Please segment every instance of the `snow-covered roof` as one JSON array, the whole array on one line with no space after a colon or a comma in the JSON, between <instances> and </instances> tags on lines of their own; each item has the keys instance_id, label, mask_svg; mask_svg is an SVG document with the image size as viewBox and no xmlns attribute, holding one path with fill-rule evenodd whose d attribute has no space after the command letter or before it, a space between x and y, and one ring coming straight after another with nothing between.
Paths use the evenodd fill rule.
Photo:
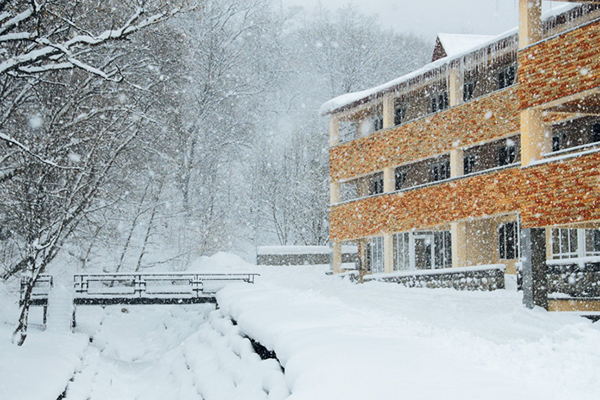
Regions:
<instances>
[{"instance_id":1,"label":"snow-covered roof","mask_svg":"<svg viewBox=\"0 0 600 400\"><path fill-rule=\"evenodd\" d=\"M518 26L497 36L489 36L486 41L482 41L485 35L466 35L474 37L478 36L483 38L477 44L470 48L466 48L467 41L466 38L463 44L466 49L458 52L458 45L456 49L457 52L453 54L430 63L415 71L378 86L358 92L348 93L334 98L328 101L321 106L320 111L321 115L329 114L360 101L365 101L372 97L383 93L404 83L450 63L461 58L509 37L514 35L518 35ZM559 7L554 8L544 13L543 18L545 20L554 17L581 5L579 4L566 4Z\"/></svg>"},{"instance_id":2,"label":"snow-covered roof","mask_svg":"<svg viewBox=\"0 0 600 400\"><path fill-rule=\"evenodd\" d=\"M493 35L482 35L460 34L438 33L438 38L447 56L451 57L462 53L489 41L495 36Z\"/></svg>"}]
</instances>

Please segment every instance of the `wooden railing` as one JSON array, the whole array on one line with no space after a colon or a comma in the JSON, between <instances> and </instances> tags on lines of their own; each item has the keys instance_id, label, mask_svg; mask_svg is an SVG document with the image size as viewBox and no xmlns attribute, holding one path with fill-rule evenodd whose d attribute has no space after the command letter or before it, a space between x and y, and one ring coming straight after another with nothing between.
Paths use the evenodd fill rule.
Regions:
<instances>
[{"instance_id":1,"label":"wooden railing","mask_svg":"<svg viewBox=\"0 0 600 400\"><path fill-rule=\"evenodd\" d=\"M122 273L106 274L74 274L74 295L73 304L72 327L76 327L76 305L124 305L147 304L186 304L217 303L215 293L229 282L241 282L254 283L255 278L258 274L251 273L243 274L210 274L188 273Z\"/></svg>"},{"instance_id":2,"label":"wooden railing","mask_svg":"<svg viewBox=\"0 0 600 400\"><path fill-rule=\"evenodd\" d=\"M235 281L254 283L254 278L259 274L215 274L181 273L117 273L113 274L74 274L74 286L75 292L74 305L114 304L188 304L210 302L216 303L215 293L227 283Z\"/></svg>"},{"instance_id":3,"label":"wooden railing","mask_svg":"<svg viewBox=\"0 0 600 400\"><path fill-rule=\"evenodd\" d=\"M49 293L53 285L53 277L48 274L40 274L37 279L32 290L30 301L30 305L38 306L39 305L43 306L47 306L48 299ZM20 306L23 305L25 293L29 278L24 276L22 276L20 284L20 297L19 302Z\"/></svg>"}]
</instances>

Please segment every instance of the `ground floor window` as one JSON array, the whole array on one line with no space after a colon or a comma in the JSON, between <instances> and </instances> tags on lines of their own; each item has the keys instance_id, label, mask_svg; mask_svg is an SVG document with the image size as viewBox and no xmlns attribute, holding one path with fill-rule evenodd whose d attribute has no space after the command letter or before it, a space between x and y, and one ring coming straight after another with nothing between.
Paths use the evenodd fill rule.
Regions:
<instances>
[{"instance_id":1,"label":"ground floor window","mask_svg":"<svg viewBox=\"0 0 600 400\"><path fill-rule=\"evenodd\" d=\"M558 229L552 229L551 241L552 251L552 258L557 259L574 258L594 256L600 256L600 229L594 229L556 228Z\"/></svg>"},{"instance_id":2,"label":"ground floor window","mask_svg":"<svg viewBox=\"0 0 600 400\"><path fill-rule=\"evenodd\" d=\"M393 248L394 270L408 270L449 268L452 266L451 233L448 231L435 231L433 232L407 232L395 234L393 240L394 250Z\"/></svg>"},{"instance_id":3,"label":"ground floor window","mask_svg":"<svg viewBox=\"0 0 600 400\"><path fill-rule=\"evenodd\" d=\"M408 231L403 233L399 233L394 235L393 240L394 262L394 270L410 270L410 254L409 235Z\"/></svg>"},{"instance_id":4,"label":"ground floor window","mask_svg":"<svg viewBox=\"0 0 600 400\"><path fill-rule=\"evenodd\" d=\"M384 242L382 237L373 237L368 244L367 251L367 262L372 273L384 273Z\"/></svg>"}]
</instances>

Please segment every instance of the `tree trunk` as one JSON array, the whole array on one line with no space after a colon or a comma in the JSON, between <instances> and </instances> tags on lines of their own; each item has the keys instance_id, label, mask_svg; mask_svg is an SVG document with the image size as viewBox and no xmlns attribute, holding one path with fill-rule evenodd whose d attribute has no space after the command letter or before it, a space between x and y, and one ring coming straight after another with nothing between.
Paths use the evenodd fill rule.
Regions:
<instances>
[{"instance_id":1,"label":"tree trunk","mask_svg":"<svg viewBox=\"0 0 600 400\"><path fill-rule=\"evenodd\" d=\"M37 275L34 270L34 265L35 261L31 258L28 260L29 268L31 275L28 279L26 285L23 300L21 307L21 311L17 327L13 333L12 338L13 343L19 346L23 344L27 336L28 322L30 303L33 288L37 279Z\"/></svg>"}]
</instances>

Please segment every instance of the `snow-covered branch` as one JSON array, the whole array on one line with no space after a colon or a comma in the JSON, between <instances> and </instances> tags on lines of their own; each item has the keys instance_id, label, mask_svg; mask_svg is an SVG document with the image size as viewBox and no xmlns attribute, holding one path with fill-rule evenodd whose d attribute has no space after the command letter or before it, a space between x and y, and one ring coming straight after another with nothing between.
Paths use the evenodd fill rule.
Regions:
<instances>
[{"instance_id":1,"label":"snow-covered branch","mask_svg":"<svg viewBox=\"0 0 600 400\"><path fill-rule=\"evenodd\" d=\"M63 31L52 29L48 33L40 37L38 28L33 20L40 17L40 12L45 10L46 3L40 4L32 2L29 8L0 24L0 43L30 44L26 46L14 46L12 55L9 50L4 54L8 54L0 63L0 75L8 73L36 74L59 69L79 68L105 79L114 79L117 70L107 72L80 58L77 54L89 46L99 46L112 41L123 40L132 34L145 28L163 21L183 11L183 7L174 7L170 10L160 9L147 17L145 8L138 6L121 26L95 34L83 29L78 29L76 24L67 18L60 17L64 24L76 32L75 36L67 40L62 38L54 38L55 34ZM10 32L17 27L21 27L20 32Z\"/></svg>"},{"instance_id":2,"label":"snow-covered branch","mask_svg":"<svg viewBox=\"0 0 600 400\"><path fill-rule=\"evenodd\" d=\"M77 170L81 168L76 167L62 166L51 161L45 159L29 149L29 148L17 140L7 135L0 132L0 140L1 140L10 145L15 146L19 148L24 152L28 154L42 163L50 166L55 168L71 170Z\"/></svg>"}]
</instances>

